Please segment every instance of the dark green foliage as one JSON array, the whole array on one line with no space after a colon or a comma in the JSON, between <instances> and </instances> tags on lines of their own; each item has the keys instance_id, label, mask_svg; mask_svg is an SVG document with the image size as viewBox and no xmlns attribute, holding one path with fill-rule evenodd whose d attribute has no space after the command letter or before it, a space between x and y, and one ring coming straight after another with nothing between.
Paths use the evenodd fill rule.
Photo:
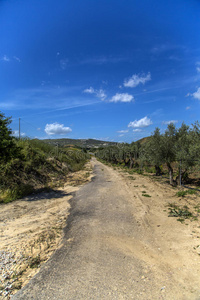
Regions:
<instances>
[{"instance_id":1,"label":"dark green foliage","mask_svg":"<svg viewBox=\"0 0 200 300\"><path fill-rule=\"evenodd\" d=\"M20 152L17 146L16 145L15 140L12 136L12 132L9 126L11 122L11 118L6 118L4 114L0 112L0 163L4 162L4 163L9 161L10 159L14 157L19 156Z\"/></svg>"}]
</instances>

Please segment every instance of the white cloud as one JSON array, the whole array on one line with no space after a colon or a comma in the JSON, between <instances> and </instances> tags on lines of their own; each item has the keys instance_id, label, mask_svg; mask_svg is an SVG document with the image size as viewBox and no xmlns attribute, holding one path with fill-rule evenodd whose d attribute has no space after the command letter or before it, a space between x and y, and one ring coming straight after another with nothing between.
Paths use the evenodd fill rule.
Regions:
<instances>
[{"instance_id":1,"label":"white cloud","mask_svg":"<svg viewBox=\"0 0 200 300\"><path fill-rule=\"evenodd\" d=\"M127 93L116 93L116 95L112 97L110 101L108 102L129 102L134 101L134 97L131 95Z\"/></svg>"},{"instance_id":2,"label":"white cloud","mask_svg":"<svg viewBox=\"0 0 200 300\"><path fill-rule=\"evenodd\" d=\"M124 86L127 87L135 87L141 83L144 85L145 83L146 82L151 80L151 76L150 71L146 76L145 74L139 75L135 74L131 77L128 79L124 80Z\"/></svg>"},{"instance_id":3,"label":"white cloud","mask_svg":"<svg viewBox=\"0 0 200 300\"><path fill-rule=\"evenodd\" d=\"M139 120L135 120L135 121L129 123L128 126L128 127L137 128L142 128L150 126L152 124L153 124L151 120L146 116L145 117Z\"/></svg>"},{"instance_id":4,"label":"white cloud","mask_svg":"<svg viewBox=\"0 0 200 300\"><path fill-rule=\"evenodd\" d=\"M193 95L192 93L191 95L196 99L200 100L200 86L195 93L194 91Z\"/></svg>"},{"instance_id":5,"label":"white cloud","mask_svg":"<svg viewBox=\"0 0 200 300\"><path fill-rule=\"evenodd\" d=\"M172 123L174 124L178 123L178 120L172 120L168 121L163 121L162 124L168 125Z\"/></svg>"},{"instance_id":6,"label":"white cloud","mask_svg":"<svg viewBox=\"0 0 200 300\"><path fill-rule=\"evenodd\" d=\"M192 107L188 106L187 105L186 110L190 110L191 108Z\"/></svg>"},{"instance_id":7,"label":"white cloud","mask_svg":"<svg viewBox=\"0 0 200 300\"><path fill-rule=\"evenodd\" d=\"M200 67L196 67L197 72L199 73L200 71Z\"/></svg>"},{"instance_id":8,"label":"white cloud","mask_svg":"<svg viewBox=\"0 0 200 300\"><path fill-rule=\"evenodd\" d=\"M138 128L137 129L133 129L133 132L141 132L143 130Z\"/></svg>"},{"instance_id":9,"label":"white cloud","mask_svg":"<svg viewBox=\"0 0 200 300\"><path fill-rule=\"evenodd\" d=\"M19 132L20 131L16 130L12 132L12 136L17 137L19 137ZM23 132L20 132L20 136L23 137L27 135Z\"/></svg>"},{"instance_id":10,"label":"white cloud","mask_svg":"<svg viewBox=\"0 0 200 300\"><path fill-rule=\"evenodd\" d=\"M122 133L128 133L130 131L128 130L121 130L116 132L124 134Z\"/></svg>"},{"instance_id":11,"label":"white cloud","mask_svg":"<svg viewBox=\"0 0 200 300\"><path fill-rule=\"evenodd\" d=\"M108 96L104 93L106 92L102 89L96 90L92 87L89 88L84 90L83 92L86 93L90 94L94 94L99 98L102 100L103 100Z\"/></svg>"},{"instance_id":12,"label":"white cloud","mask_svg":"<svg viewBox=\"0 0 200 300\"><path fill-rule=\"evenodd\" d=\"M104 100L105 99L107 95L105 94L104 90L101 89L96 91L96 96L102 100Z\"/></svg>"},{"instance_id":13,"label":"white cloud","mask_svg":"<svg viewBox=\"0 0 200 300\"><path fill-rule=\"evenodd\" d=\"M73 130L69 127L64 127L64 125L62 124L60 124L56 122L52 124L46 124L45 128L45 132L49 135L53 135L55 134L60 135L64 135L72 131Z\"/></svg>"},{"instance_id":14,"label":"white cloud","mask_svg":"<svg viewBox=\"0 0 200 300\"><path fill-rule=\"evenodd\" d=\"M84 91L82 92L91 94L95 93L95 92L94 88L90 87L90 88L84 90Z\"/></svg>"},{"instance_id":15,"label":"white cloud","mask_svg":"<svg viewBox=\"0 0 200 300\"><path fill-rule=\"evenodd\" d=\"M0 59L6 62L9 62L10 60L10 58L6 55L5 55Z\"/></svg>"}]
</instances>

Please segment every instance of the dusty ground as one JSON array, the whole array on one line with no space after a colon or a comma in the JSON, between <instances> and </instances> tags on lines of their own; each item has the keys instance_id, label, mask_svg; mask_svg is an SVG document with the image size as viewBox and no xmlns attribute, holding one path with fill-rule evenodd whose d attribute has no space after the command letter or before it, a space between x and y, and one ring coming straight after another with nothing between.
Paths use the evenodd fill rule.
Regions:
<instances>
[{"instance_id":1,"label":"dusty ground","mask_svg":"<svg viewBox=\"0 0 200 300\"><path fill-rule=\"evenodd\" d=\"M136 174L132 175L115 170L94 160L94 180L80 189L73 200L73 206L63 240L62 246L41 269L39 273L34 277L27 286L14 296L14 299L127 299L167 299L171 300L184 299L200 299L200 222L198 217L200 200L199 195L188 195L184 198L175 196L177 190L163 183L159 183L151 178ZM187 205L194 215L182 222L177 221L178 218L168 216L169 203L175 203L180 207Z\"/></svg>"},{"instance_id":2,"label":"dusty ground","mask_svg":"<svg viewBox=\"0 0 200 300\"><path fill-rule=\"evenodd\" d=\"M73 196L74 192L78 190L82 184L90 181L92 172L91 164L89 162L83 170L78 172L69 174L65 186L58 189L47 193L36 194L14 202L0 205L0 299L10 298L10 295L14 293L23 286L39 271L40 267L52 254L59 246L63 233L62 229L66 224L66 220L69 213L70 205L69 201Z\"/></svg>"}]
</instances>

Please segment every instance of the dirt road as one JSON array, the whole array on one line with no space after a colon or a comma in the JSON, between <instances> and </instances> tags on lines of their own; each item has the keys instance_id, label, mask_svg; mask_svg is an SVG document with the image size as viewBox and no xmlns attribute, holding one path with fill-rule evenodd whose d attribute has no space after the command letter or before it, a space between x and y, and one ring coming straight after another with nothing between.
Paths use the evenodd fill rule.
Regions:
<instances>
[{"instance_id":1,"label":"dirt road","mask_svg":"<svg viewBox=\"0 0 200 300\"><path fill-rule=\"evenodd\" d=\"M169 218L165 210L165 205L173 195L171 189L152 182L147 178L135 174L132 180L110 168L94 160L94 179L79 190L73 200L70 215L68 219L62 246L58 249L47 263L43 265L39 273L20 291L11 298L15 299L99 299L194 299L200 299L200 259L198 253L192 248L198 244L199 223L194 223L187 226L178 222L173 218ZM152 197L143 197L144 192L150 194Z\"/></svg>"}]
</instances>

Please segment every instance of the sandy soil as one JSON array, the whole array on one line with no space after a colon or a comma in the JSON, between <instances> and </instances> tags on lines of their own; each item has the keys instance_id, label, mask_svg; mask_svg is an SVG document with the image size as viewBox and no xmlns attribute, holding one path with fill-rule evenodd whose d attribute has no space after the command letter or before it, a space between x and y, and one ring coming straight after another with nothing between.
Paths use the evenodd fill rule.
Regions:
<instances>
[{"instance_id":1,"label":"sandy soil","mask_svg":"<svg viewBox=\"0 0 200 300\"><path fill-rule=\"evenodd\" d=\"M166 281L161 288L162 292L159 299L171 299L165 293L169 284L174 280L177 284L173 299L200 299L200 212L199 208L200 204L200 196L199 192L194 195L187 195L184 197L177 197L176 193L182 189L174 188L167 184L165 179L160 178L158 179L154 176L144 176L136 174L131 175L117 168L113 169L117 169L121 176L121 181L130 196L130 201L134 201L135 207L133 214L137 221L139 228L140 226L139 234L134 245L130 242L122 239L121 244L118 241L118 246L123 248L125 252L134 252L134 256L143 261L146 265L147 269L146 273L148 273L148 269L155 273L158 281L162 282L163 275ZM183 208L185 205L194 216L184 220L180 217L170 217L169 213L171 205L176 204L178 208ZM145 281L149 280L148 275L144 274L141 279ZM151 196L146 198L145 194ZM166 280L166 274L168 275L168 280ZM115 171L112 176L116 176ZM153 296L149 299L155 299Z\"/></svg>"},{"instance_id":2,"label":"sandy soil","mask_svg":"<svg viewBox=\"0 0 200 300\"><path fill-rule=\"evenodd\" d=\"M106 172L107 178L112 178L112 182L116 184L116 190L130 202L131 212L137 224L131 237L122 235L115 238L114 234L107 242L110 246L128 257L132 257L143 264L142 272L136 282L139 292L137 299L144 299L142 293L147 293L149 288L149 299L200 299L200 226L199 211L200 199L199 194L180 197L176 196L177 189L171 187L162 180L161 182L149 177L136 174L131 175L118 169L102 165L102 172ZM42 262L46 261L60 244L62 233L62 229L66 222L70 207L69 201L77 187L68 185L51 194L41 194L8 204L0 206L0 221L1 243L0 250L4 263L3 268L2 285L6 282L6 287L3 298L8 293L14 293L28 282L39 269ZM177 221L178 217L169 217L169 205L175 203L180 207L187 206L194 216L181 222ZM90 170L89 165L87 170L79 172L78 179L70 178L77 184L85 175L85 182L92 176L87 177ZM113 195L115 190L113 185Z\"/></svg>"},{"instance_id":3,"label":"sandy soil","mask_svg":"<svg viewBox=\"0 0 200 300\"><path fill-rule=\"evenodd\" d=\"M91 180L92 174L92 170L91 163L87 163L84 170L69 174L65 185L51 192L45 192L29 196L11 203L0 205L0 293L0 299L9 299L11 295L24 286L39 270L41 265L48 260L55 250L59 247L62 238L63 230L66 225L66 221L70 208L70 200L73 196L74 192L78 190L82 185Z\"/></svg>"}]
</instances>

